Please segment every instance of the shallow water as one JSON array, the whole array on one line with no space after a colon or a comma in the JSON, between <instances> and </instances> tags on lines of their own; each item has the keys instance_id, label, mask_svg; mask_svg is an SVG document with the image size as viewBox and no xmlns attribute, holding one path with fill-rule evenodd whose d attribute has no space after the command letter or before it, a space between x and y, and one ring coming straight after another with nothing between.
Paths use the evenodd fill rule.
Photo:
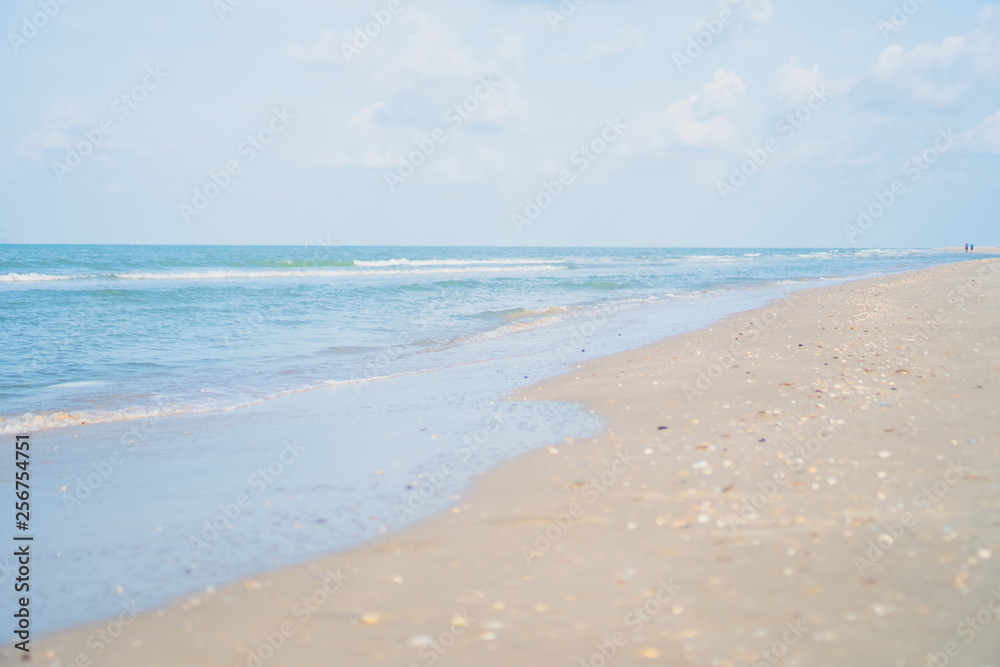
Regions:
<instances>
[{"instance_id":1,"label":"shallow water","mask_svg":"<svg viewBox=\"0 0 1000 667\"><path fill-rule=\"evenodd\" d=\"M2 246L0 412L6 432L32 432L35 628L43 632L115 614L124 601L148 608L245 575L345 549L452 508L461 509L463 495L479 475L504 460L553 443L571 455L567 438L595 434L601 422L579 405L501 401L518 388L570 369L577 361L641 346L822 281L905 270L965 257L914 251L851 253L844 251L543 249L174 248ZM10 558L0 561L0 579L8 579Z\"/></svg>"},{"instance_id":2,"label":"shallow water","mask_svg":"<svg viewBox=\"0 0 1000 667\"><path fill-rule=\"evenodd\" d=\"M0 245L0 433L165 414L186 413L245 405L288 391L433 367L442 351L450 362L478 360L485 354L482 343L537 329L553 328L581 313L681 298L698 298L717 291L810 279L892 272L966 257L911 250L812 250L421 248ZM496 349L517 350L517 342Z\"/></svg>"}]
</instances>

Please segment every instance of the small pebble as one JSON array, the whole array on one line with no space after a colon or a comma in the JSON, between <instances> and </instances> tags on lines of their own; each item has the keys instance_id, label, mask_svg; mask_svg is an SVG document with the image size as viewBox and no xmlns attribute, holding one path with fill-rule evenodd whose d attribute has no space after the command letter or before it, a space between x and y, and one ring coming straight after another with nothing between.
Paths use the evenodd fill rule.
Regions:
<instances>
[{"instance_id":1,"label":"small pebble","mask_svg":"<svg viewBox=\"0 0 1000 667\"><path fill-rule=\"evenodd\" d=\"M895 607L891 604L873 603L872 608L873 612L876 617L883 617L887 616L895 611Z\"/></svg>"},{"instance_id":2,"label":"small pebble","mask_svg":"<svg viewBox=\"0 0 1000 667\"><path fill-rule=\"evenodd\" d=\"M434 639L427 635L418 635L409 639L407 643L411 648L416 648L433 645Z\"/></svg>"}]
</instances>

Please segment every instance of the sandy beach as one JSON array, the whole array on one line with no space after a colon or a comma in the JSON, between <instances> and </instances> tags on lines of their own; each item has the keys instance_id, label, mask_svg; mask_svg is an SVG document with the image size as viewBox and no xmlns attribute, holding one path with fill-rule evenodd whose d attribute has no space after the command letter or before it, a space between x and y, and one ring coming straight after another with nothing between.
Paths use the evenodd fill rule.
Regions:
<instances>
[{"instance_id":1,"label":"sandy beach","mask_svg":"<svg viewBox=\"0 0 1000 667\"><path fill-rule=\"evenodd\" d=\"M597 438L565 441L500 465L446 513L357 549L184 597L159 610L125 610L117 618L40 638L30 655L42 665L198 666L449 665L915 665L996 665L1000 651L996 620L1000 605L1000 463L998 407L1000 260L978 260L806 291L654 345L580 364L573 372L523 390L511 399L581 403L607 421ZM16 664L9 645L0 654L3 664Z\"/></svg>"}]
</instances>

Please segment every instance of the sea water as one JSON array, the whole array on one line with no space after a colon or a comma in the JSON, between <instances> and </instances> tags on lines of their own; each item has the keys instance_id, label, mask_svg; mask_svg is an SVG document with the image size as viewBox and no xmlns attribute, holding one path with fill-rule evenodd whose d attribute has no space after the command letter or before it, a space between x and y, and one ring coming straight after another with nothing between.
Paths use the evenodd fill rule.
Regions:
<instances>
[{"instance_id":1,"label":"sea water","mask_svg":"<svg viewBox=\"0 0 1000 667\"><path fill-rule=\"evenodd\" d=\"M581 406L501 400L519 388L570 369L582 360L629 349L711 323L726 314L758 306L800 287L912 269L969 257L923 250L443 248L80 246L0 245L0 434L31 433L36 630L47 631L116 614L124 602L147 608L245 575L345 549L422 521L440 510L462 511L462 497L476 477L505 459L554 443L571 456L566 440L598 432L600 419ZM9 578L9 563L0 558L0 580Z\"/></svg>"}]
</instances>

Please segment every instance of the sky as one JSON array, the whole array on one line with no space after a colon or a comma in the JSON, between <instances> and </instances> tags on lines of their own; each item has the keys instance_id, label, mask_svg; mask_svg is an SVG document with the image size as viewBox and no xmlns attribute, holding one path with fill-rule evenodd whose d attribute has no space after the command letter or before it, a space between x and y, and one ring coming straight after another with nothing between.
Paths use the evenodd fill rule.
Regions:
<instances>
[{"instance_id":1,"label":"sky","mask_svg":"<svg viewBox=\"0 0 1000 667\"><path fill-rule=\"evenodd\" d=\"M0 9L0 91L0 243L65 243L784 247L936 247L959 244L1000 245L996 208L1000 143L1000 5L962 0L842 0L836 3L781 0L451 0L169 0L6 0Z\"/></svg>"}]
</instances>

